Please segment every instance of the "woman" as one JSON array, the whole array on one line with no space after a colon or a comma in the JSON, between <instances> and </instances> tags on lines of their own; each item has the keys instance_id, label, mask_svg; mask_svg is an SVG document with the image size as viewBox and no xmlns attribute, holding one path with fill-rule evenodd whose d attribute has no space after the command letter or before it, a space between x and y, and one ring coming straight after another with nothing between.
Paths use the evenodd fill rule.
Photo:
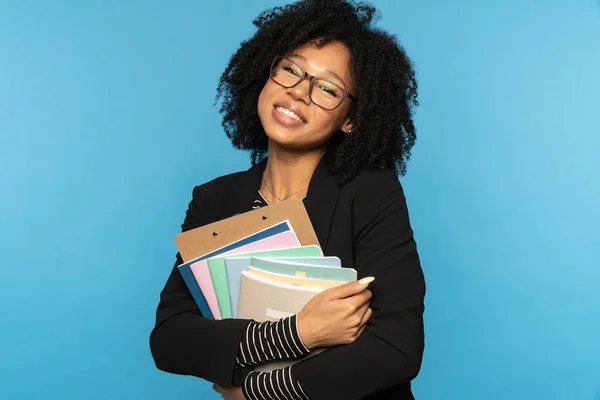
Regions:
<instances>
[{"instance_id":1,"label":"woman","mask_svg":"<svg viewBox=\"0 0 600 400\"><path fill-rule=\"evenodd\" d=\"M310 1L264 11L255 22L259 30L237 50L220 80L218 94L223 97L223 127L236 148L250 150L253 165L249 170L223 176L195 188L182 226L183 232L258 207L294 198L303 200L325 255L339 256L345 267L354 268L366 282L355 282L317 294L299 314L270 324L238 319L212 320L203 318L176 267L182 263L180 255L162 292L150 344L156 367L167 372L200 377L214 383L214 388L225 399L414 399L409 385L420 369L424 345L423 320L425 285L398 173L404 173L416 135L411 112L417 101L417 87L411 63L393 37L372 27L375 11L371 6L340 1ZM252 372L255 365L278 359L303 357L315 348L329 347L328 351L304 359L289 367L268 373Z\"/></svg>"}]
</instances>

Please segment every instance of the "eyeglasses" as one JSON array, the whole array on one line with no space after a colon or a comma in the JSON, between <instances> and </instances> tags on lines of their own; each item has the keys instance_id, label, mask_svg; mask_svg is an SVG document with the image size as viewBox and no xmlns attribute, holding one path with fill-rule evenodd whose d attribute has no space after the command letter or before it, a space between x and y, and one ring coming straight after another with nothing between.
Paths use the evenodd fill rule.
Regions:
<instances>
[{"instance_id":1,"label":"eyeglasses","mask_svg":"<svg viewBox=\"0 0 600 400\"><path fill-rule=\"evenodd\" d=\"M309 74L297 64L289 59L282 56L277 56L273 61L270 70L270 76L273 81L282 86L288 88L296 86L306 78L310 79L309 90L309 97L311 102L324 109L329 110L333 110L340 106L347 97L356 102L356 98L343 88L336 84L325 79L316 77Z\"/></svg>"}]
</instances>

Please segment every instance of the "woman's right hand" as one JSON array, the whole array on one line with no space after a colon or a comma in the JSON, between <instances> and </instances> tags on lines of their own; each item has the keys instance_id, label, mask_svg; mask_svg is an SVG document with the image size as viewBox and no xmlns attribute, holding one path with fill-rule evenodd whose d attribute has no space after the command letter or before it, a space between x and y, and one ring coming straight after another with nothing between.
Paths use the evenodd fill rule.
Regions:
<instances>
[{"instance_id":1,"label":"woman's right hand","mask_svg":"<svg viewBox=\"0 0 600 400\"><path fill-rule=\"evenodd\" d=\"M372 313L370 307L371 292L367 289L368 284L375 279L370 277L325 290L314 296L297 315L297 321L299 334L304 344L309 350L318 347L328 347L336 345L353 343L360 335L364 329Z\"/></svg>"}]
</instances>

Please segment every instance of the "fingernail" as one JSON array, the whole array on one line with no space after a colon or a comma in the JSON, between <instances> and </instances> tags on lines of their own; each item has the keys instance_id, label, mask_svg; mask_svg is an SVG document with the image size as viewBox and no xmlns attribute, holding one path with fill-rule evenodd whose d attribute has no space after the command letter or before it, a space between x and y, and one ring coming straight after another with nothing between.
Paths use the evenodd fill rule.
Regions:
<instances>
[{"instance_id":1,"label":"fingernail","mask_svg":"<svg viewBox=\"0 0 600 400\"><path fill-rule=\"evenodd\" d=\"M367 285L376 279L373 277L366 277L359 280L359 283L363 285Z\"/></svg>"}]
</instances>

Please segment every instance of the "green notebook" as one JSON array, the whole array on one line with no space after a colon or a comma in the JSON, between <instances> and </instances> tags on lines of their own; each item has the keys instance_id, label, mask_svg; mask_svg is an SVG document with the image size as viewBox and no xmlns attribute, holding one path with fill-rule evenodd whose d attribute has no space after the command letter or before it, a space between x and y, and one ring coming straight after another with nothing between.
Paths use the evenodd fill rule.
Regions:
<instances>
[{"instance_id":1,"label":"green notebook","mask_svg":"<svg viewBox=\"0 0 600 400\"><path fill-rule=\"evenodd\" d=\"M251 266L261 270L284 275L293 276L299 276L312 279L326 280L344 282L346 283L357 280L357 272L355 269L338 267L326 264L316 265L308 265L296 262L288 262L283 260L267 259L260 256L252 256L251 261ZM339 266L341 263L338 257L329 257L337 261Z\"/></svg>"},{"instance_id":2,"label":"green notebook","mask_svg":"<svg viewBox=\"0 0 600 400\"><path fill-rule=\"evenodd\" d=\"M310 245L301 247L239 254L228 256L211 258L207 260L208 265L216 295L218 304L222 319L232 318L232 314L227 275L225 265L225 259L230 258L248 258L253 256L266 257L322 257L323 255L321 248L315 245Z\"/></svg>"}]
</instances>

